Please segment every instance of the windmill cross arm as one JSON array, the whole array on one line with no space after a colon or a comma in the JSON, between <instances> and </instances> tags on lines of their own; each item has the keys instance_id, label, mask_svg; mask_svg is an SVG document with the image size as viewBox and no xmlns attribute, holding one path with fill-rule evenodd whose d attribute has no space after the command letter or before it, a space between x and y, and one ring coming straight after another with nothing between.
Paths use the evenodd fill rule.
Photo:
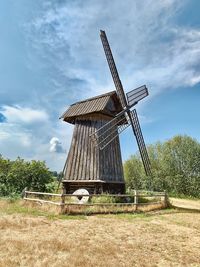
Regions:
<instances>
[{"instance_id":1,"label":"windmill cross arm","mask_svg":"<svg viewBox=\"0 0 200 267\"><path fill-rule=\"evenodd\" d=\"M151 166L147 150L143 136L139 122L139 121L136 110L135 109L129 113L130 115L130 119L133 131L136 138L136 139L140 153L144 168L147 176L151 176L152 175L151 170Z\"/></svg>"}]
</instances>

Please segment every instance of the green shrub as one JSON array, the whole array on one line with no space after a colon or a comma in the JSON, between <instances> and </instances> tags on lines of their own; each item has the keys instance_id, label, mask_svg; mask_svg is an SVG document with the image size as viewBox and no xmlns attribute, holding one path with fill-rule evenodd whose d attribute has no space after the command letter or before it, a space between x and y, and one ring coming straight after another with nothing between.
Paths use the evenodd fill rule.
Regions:
<instances>
[{"instance_id":1,"label":"green shrub","mask_svg":"<svg viewBox=\"0 0 200 267\"><path fill-rule=\"evenodd\" d=\"M196 140L188 136L184 136L178 135L167 141L162 143L160 142L148 146L148 152L151 164L152 173L152 177L147 177L144 172L143 164L138 153L128 159L124 164L125 178L127 187L129 190L134 189L160 191L166 190L170 194L177 196L183 195L193 197L200 197L200 143Z\"/></svg>"},{"instance_id":2,"label":"green shrub","mask_svg":"<svg viewBox=\"0 0 200 267\"><path fill-rule=\"evenodd\" d=\"M0 196L7 196L20 195L23 189L26 188L33 191L39 191L50 192L54 191L55 186L54 179L52 174L46 166L45 162L39 161L26 161L20 158L15 159L17 160L12 161L5 159L0 155Z\"/></svg>"}]
</instances>

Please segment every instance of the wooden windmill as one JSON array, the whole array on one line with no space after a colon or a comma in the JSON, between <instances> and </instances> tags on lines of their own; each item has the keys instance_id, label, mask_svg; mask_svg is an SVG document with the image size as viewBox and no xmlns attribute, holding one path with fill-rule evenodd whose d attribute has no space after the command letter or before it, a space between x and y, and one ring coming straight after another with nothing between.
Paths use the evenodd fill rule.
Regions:
<instances>
[{"instance_id":1,"label":"wooden windmill","mask_svg":"<svg viewBox=\"0 0 200 267\"><path fill-rule=\"evenodd\" d=\"M146 174L149 176L151 175L150 163L136 111L135 109L131 110L139 101L148 95L148 91L145 85L144 85L129 92L125 95L112 54L106 35L104 31L100 31L100 35L107 60L116 89L116 91L94 97L71 105L65 113L61 117L64 121L75 124L71 145L64 169L64 175L63 184L64 192L71 193L80 188L85 188L91 193L99 193L103 192L116 193L125 193L125 185L120 147L119 138L119 134L129 126L131 126L137 142Z\"/></svg>"}]
</instances>

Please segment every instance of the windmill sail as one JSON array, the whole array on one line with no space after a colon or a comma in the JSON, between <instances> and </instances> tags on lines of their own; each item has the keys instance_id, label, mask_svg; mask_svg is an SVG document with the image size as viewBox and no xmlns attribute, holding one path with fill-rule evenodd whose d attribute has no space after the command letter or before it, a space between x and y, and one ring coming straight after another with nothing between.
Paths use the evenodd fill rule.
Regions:
<instances>
[{"instance_id":1,"label":"windmill sail","mask_svg":"<svg viewBox=\"0 0 200 267\"><path fill-rule=\"evenodd\" d=\"M96 142L96 146L98 146L100 150L102 150L108 146L113 140L127 128L131 125L132 125L133 131L136 138L142 161L144 166L145 172L147 176L151 176L151 171L150 162L148 154L142 133L137 114L136 110L131 111L127 110L121 112L113 119L100 128L91 135L92 139ZM128 113L128 115L125 114Z\"/></svg>"},{"instance_id":2,"label":"windmill sail","mask_svg":"<svg viewBox=\"0 0 200 267\"><path fill-rule=\"evenodd\" d=\"M96 142L100 149L104 149L107 146L123 131L129 126L131 125L136 139L141 156L145 171L147 176L151 176L151 171L150 162L144 140L137 115L136 110L130 111L130 108L137 104L140 100L147 96L148 96L148 88L144 85L133 90L129 92L125 95L124 91L114 60L107 38L105 31L100 30L100 35L106 57L117 92L119 98L122 106L124 110L121 112L113 119L95 132L92 137Z\"/></svg>"},{"instance_id":3,"label":"windmill sail","mask_svg":"<svg viewBox=\"0 0 200 267\"><path fill-rule=\"evenodd\" d=\"M111 73L116 89L118 95L121 103L122 105L122 107L126 107L127 104L126 99L124 92L124 90L120 79L119 76L114 60L110 46L108 42L107 37L105 31L100 30L100 35L104 50L106 57Z\"/></svg>"},{"instance_id":4,"label":"windmill sail","mask_svg":"<svg viewBox=\"0 0 200 267\"><path fill-rule=\"evenodd\" d=\"M121 133L128 127L131 125L131 122L128 116L126 116L126 111L122 111L113 119L104 125L96 131L91 135L92 139L96 142L96 146L97 146L102 150L106 147Z\"/></svg>"},{"instance_id":5,"label":"windmill sail","mask_svg":"<svg viewBox=\"0 0 200 267\"><path fill-rule=\"evenodd\" d=\"M136 104L141 100L147 96L148 96L148 90L146 86L147 85L142 85L144 86L141 86L131 91L126 94L127 98L127 100L129 108L130 108Z\"/></svg>"},{"instance_id":6,"label":"windmill sail","mask_svg":"<svg viewBox=\"0 0 200 267\"><path fill-rule=\"evenodd\" d=\"M130 112L132 124L133 129L136 139L141 156L145 171L147 176L151 176L151 171L150 162L146 147L142 133L138 118L136 110L134 108L134 110Z\"/></svg>"}]
</instances>

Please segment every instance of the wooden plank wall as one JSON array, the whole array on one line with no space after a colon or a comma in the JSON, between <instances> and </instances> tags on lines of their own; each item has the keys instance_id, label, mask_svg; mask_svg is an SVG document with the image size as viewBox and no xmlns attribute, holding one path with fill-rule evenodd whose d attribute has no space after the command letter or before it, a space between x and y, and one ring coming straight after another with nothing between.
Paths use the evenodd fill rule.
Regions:
<instances>
[{"instance_id":1,"label":"wooden plank wall","mask_svg":"<svg viewBox=\"0 0 200 267\"><path fill-rule=\"evenodd\" d=\"M66 168L65 175L65 180L94 180L113 181L118 182L116 181L124 182L123 169L121 155L119 139L118 137L107 147L103 150L99 150L95 145L90 136L94 131L103 125L108 122L103 119L99 120L95 120L93 116L92 118L81 119L77 119L75 125L70 149L68 155Z\"/></svg>"}]
</instances>

